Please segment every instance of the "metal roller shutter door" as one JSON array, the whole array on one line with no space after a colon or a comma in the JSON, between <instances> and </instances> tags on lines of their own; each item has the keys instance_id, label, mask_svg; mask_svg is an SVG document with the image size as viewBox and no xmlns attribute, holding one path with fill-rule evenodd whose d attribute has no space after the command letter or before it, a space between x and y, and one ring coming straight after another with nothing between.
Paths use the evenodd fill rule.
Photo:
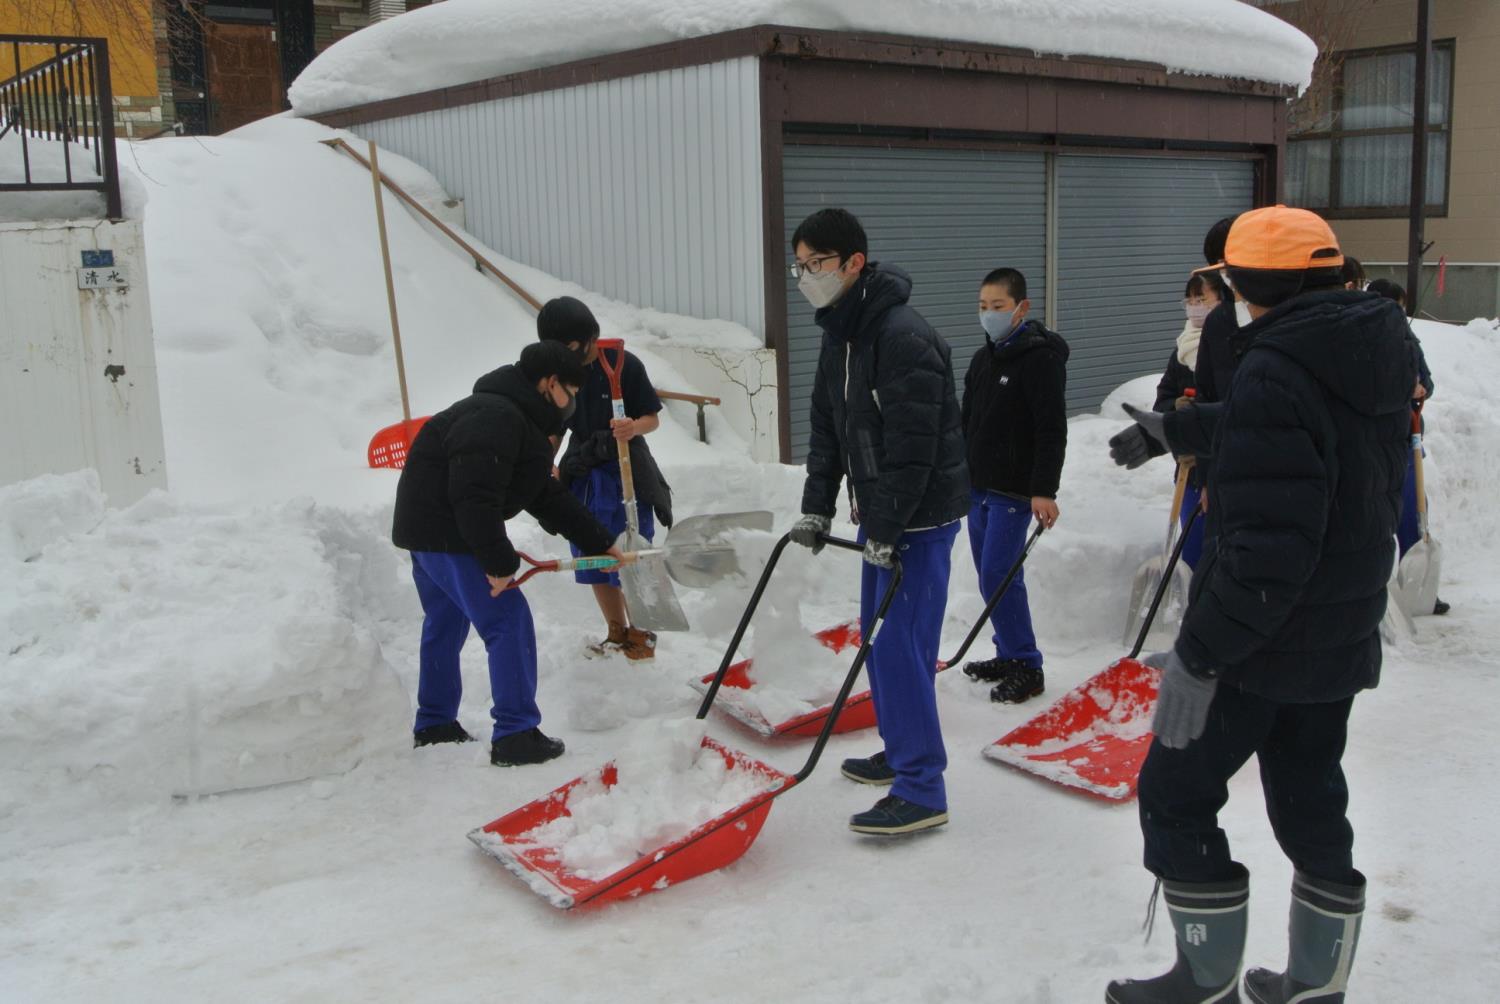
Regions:
<instances>
[{"instance_id":1,"label":"metal roller shutter door","mask_svg":"<svg viewBox=\"0 0 1500 1004\"><path fill-rule=\"evenodd\" d=\"M1204 234L1217 219L1252 208L1253 165L1246 160L1063 155L1057 164L1058 232L1056 290L1056 325L1073 350L1068 369L1068 403L1071 411L1096 408L1109 393L1127 380L1163 369L1184 321L1180 298L1190 270L1201 266Z\"/></svg>"},{"instance_id":2,"label":"metal roller shutter door","mask_svg":"<svg viewBox=\"0 0 1500 1004\"><path fill-rule=\"evenodd\" d=\"M785 241L806 216L819 209L838 205L854 213L866 228L873 260L899 265L913 276L912 304L948 341L959 380L984 337L977 321L978 282L988 270L1003 265L1019 268L1027 277L1034 313L1042 317L1045 280L1046 169L1043 155L980 151L867 148L788 144L784 156ZM788 276L789 416L793 460L804 459L809 433L810 395L822 337L809 306Z\"/></svg>"}]
</instances>

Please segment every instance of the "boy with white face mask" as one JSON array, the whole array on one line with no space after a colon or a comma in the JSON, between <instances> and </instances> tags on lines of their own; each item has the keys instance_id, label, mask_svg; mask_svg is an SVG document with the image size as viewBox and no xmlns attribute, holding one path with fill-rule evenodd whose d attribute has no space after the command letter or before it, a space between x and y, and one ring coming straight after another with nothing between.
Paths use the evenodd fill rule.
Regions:
<instances>
[{"instance_id":1,"label":"boy with white face mask","mask_svg":"<svg viewBox=\"0 0 1500 1004\"><path fill-rule=\"evenodd\" d=\"M891 788L891 794L849 820L853 831L877 835L902 835L938 826L949 821L943 775L947 761L937 711L935 677L954 541L965 507L968 481L950 352L942 337L908 303L912 282L902 269L867 261L867 237L857 218L843 209L824 209L808 217L794 232L792 273L824 333L813 387L803 515L790 532L791 540L818 552L829 529L844 480L864 551L861 579L861 624L868 625L893 576L898 557L903 578L871 649L867 667L883 749L870 756L843 761L842 775L858 783Z\"/></svg>"},{"instance_id":2,"label":"boy with white face mask","mask_svg":"<svg viewBox=\"0 0 1500 1004\"><path fill-rule=\"evenodd\" d=\"M1069 348L1062 338L1030 317L1025 277L1015 269L999 268L986 275L979 290L979 322L986 334L986 344L977 351L965 376L962 406L967 454L972 480L968 532L982 595L988 596L1002 581L1024 547L1033 518L1049 529L1058 519L1057 495L1067 439L1065 388ZM991 615L996 657L967 663L963 672L974 680L995 684L990 695L996 703L1021 703L1044 692L1043 660L1034 635L1023 572L1018 574Z\"/></svg>"},{"instance_id":3,"label":"boy with white face mask","mask_svg":"<svg viewBox=\"0 0 1500 1004\"><path fill-rule=\"evenodd\" d=\"M1179 400L1185 397L1190 389L1196 393L1195 369L1205 320L1220 304L1217 288L1201 275L1192 275L1187 283L1183 303L1186 320L1159 384L1153 410L1161 414L1175 410ZM1203 483L1203 471L1195 465L1189 476L1179 519L1185 528L1191 514L1200 506ZM1182 552L1182 559L1189 569L1196 569L1202 550L1204 520L1194 521Z\"/></svg>"}]
</instances>

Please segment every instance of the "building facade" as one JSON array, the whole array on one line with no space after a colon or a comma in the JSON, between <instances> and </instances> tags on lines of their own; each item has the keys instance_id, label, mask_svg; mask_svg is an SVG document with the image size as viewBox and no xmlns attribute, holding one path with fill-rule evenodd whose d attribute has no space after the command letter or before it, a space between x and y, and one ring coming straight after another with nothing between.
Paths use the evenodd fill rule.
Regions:
<instances>
[{"instance_id":1,"label":"building facade","mask_svg":"<svg viewBox=\"0 0 1500 1004\"><path fill-rule=\"evenodd\" d=\"M913 302L950 341L960 373L983 337L976 318L977 282L991 268L1012 264L1027 274L1035 316L1043 316L1073 344L1068 401L1075 412L1094 407L1121 381L1161 368L1182 325L1181 299L1188 270L1202 263L1203 233L1218 219L1279 198L1289 88L1255 82L1172 73L1157 65L1082 57L1056 58L969 43L760 26L505 76L317 116L328 125L349 128L429 168L466 207L471 231L501 252L611 297L675 313L737 321L762 337L776 356L779 456L800 460L808 434L807 404L820 335L787 270L790 232L809 211L836 204L856 212L867 226L874 259L899 264L914 276Z\"/></svg>"},{"instance_id":2,"label":"building facade","mask_svg":"<svg viewBox=\"0 0 1500 1004\"><path fill-rule=\"evenodd\" d=\"M1417 0L1304 0L1267 8L1296 24L1320 23L1329 37L1326 69L1293 111L1287 153L1288 200L1326 215L1347 249L1367 264L1369 273L1407 282ZM1426 238L1420 306L1421 314L1455 322L1500 314L1500 69L1500 4L1492 0L1431 0L1433 55L1428 77L1428 129Z\"/></svg>"}]
</instances>

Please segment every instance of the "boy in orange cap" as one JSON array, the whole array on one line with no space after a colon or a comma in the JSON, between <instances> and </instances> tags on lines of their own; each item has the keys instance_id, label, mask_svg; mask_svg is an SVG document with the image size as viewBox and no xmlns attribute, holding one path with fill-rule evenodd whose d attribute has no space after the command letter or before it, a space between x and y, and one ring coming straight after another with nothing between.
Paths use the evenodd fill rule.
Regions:
<instances>
[{"instance_id":1,"label":"boy in orange cap","mask_svg":"<svg viewBox=\"0 0 1500 1004\"><path fill-rule=\"evenodd\" d=\"M1191 605L1172 650L1146 659L1164 671L1153 722L1155 738L1138 779L1146 866L1163 885L1176 936L1177 964L1162 977L1111 982L1106 999L1117 1004L1203 1004L1235 1000L1246 933L1249 872L1233 859L1216 814L1228 799L1227 782L1253 754L1257 756L1269 818L1280 846L1294 865L1289 962L1284 972L1252 969L1243 982L1250 1000L1262 1004L1343 1002L1363 910L1366 879L1354 867L1342 757L1354 694L1377 683L1382 657L1380 635L1403 479L1411 391L1416 375L1399 306L1370 293L1342 288L1343 256L1328 225L1312 212L1275 206L1243 214L1230 230L1220 270L1253 318L1235 337L1239 363L1226 401L1158 416L1129 409L1138 423L1110 441L1117 462L1132 467L1156 450L1211 456L1207 538L1216 542L1195 573Z\"/></svg>"}]
</instances>

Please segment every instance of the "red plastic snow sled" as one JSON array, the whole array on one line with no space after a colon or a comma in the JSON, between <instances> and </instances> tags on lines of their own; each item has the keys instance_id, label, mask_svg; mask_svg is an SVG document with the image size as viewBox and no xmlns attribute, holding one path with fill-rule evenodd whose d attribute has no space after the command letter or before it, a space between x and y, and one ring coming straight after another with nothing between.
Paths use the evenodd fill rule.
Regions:
<instances>
[{"instance_id":1,"label":"red plastic snow sled","mask_svg":"<svg viewBox=\"0 0 1500 1004\"><path fill-rule=\"evenodd\" d=\"M869 654L869 638L863 639L804 766L795 774L787 774L705 737L703 746L723 756L732 768L751 770L766 776L776 787L751 798L672 843L642 852L632 863L603 879L590 881L569 873L561 864L555 848L541 847L526 836L539 826L568 813L568 802L575 787L595 776L609 787L617 781L611 763L467 834L472 841L555 906L564 909L619 900L662 889L729 864L743 855L759 833L773 801L812 774ZM697 719L705 719L731 670L734 658L783 551L791 540L787 534L775 548L698 710ZM888 587L876 612L871 638L887 614L903 577L898 559ZM863 546L851 541L825 536L827 545L859 552Z\"/></svg>"},{"instance_id":2,"label":"red plastic snow sled","mask_svg":"<svg viewBox=\"0 0 1500 1004\"><path fill-rule=\"evenodd\" d=\"M1160 671L1137 661L1171 580L1173 570L1200 511L1195 508L1175 547L1131 653L1065 695L1045 711L983 750L985 757L1026 771L1053 782L1111 801L1124 801L1135 797L1139 772L1152 742L1150 723L1158 693Z\"/></svg>"},{"instance_id":3,"label":"red plastic snow sled","mask_svg":"<svg viewBox=\"0 0 1500 1004\"><path fill-rule=\"evenodd\" d=\"M771 737L808 737L817 735L835 706L830 704L778 723L771 723L757 710L734 699L735 693L752 691L755 684L749 673L754 661L748 659L731 666L722 684L730 690L729 698L719 705L720 712L762 736ZM1038 526L1006 576L989 598L986 606L955 655L938 663L938 672L960 663L998 603L1018 573L1044 530ZM877 724L871 691L865 690L846 699L836 720L834 733L845 733L870 728ZM818 632L815 636L818 641L836 653L861 643L858 621L850 621ZM711 675L688 681L700 693L705 692L716 676Z\"/></svg>"}]
</instances>

